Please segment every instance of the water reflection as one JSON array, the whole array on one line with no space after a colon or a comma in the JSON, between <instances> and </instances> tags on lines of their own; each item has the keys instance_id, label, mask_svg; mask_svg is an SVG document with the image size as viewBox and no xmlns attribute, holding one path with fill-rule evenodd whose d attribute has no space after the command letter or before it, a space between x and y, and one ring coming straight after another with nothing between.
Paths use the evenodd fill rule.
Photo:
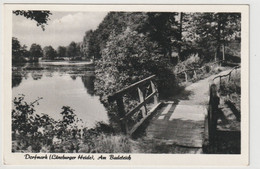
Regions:
<instances>
[{"instance_id":1,"label":"water reflection","mask_svg":"<svg viewBox=\"0 0 260 169\"><path fill-rule=\"evenodd\" d=\"M49 114L54 118L58 118L61 111L61 106L69 106L73 108L78 117L86 123L89 128L95 125L95 123L101 121L108 122L108 119L106 111L104 107L100 102L99 97L94 94L94 81L95 77L93 71L89 71L93 68L86 68L89 66L83 65L79 65L75 66L69 65L56 66L50 65L45 64L45 65L35 63L27 64L26 65L13 67L12 72L12 88L13 98L20 94L24 94L28 102L32 102L39 97L43 97L44 98L40 101L40 105L35 107L36 108L36 112Z\"/></svg>"},{"instance_id":2,"label":"water reflection","mask_svg":"<svg viewBox=\"0 0 260 169\"><path fill-rule=\"evenodd\" d=\"M31 78L32 76L33 80L38 80L42 78L43 74L43 72L39 71L35 71L31 73Z\"/></svg>"},{"instance_id":3,"label":"water reflection","mask_svg":"<svg viewBox=\"0 0 260 169\"><path fill-rule=\"evenodd\" d=\"M17 72L16 73L12 73L12 88L15 87L19 86L22 81L22 77L21 73Z\"/></svg>"},{"instance_id":4,"label":"water reflection","mask_svg":"<svg viewBox=\"0 0 260 169\"><path fill-rule=\"evenodd\" d=\"M93 76L82 76L81 79L84 85L87 90L87 93L91 95L92 97L94 94L94 83L95 77Z\"/></svg>"},{"instance_id":5,"label":"water reflection","mask_svg":"<svg viewBox=\"0 0 260 169\"><path fill-rule=\"evenodd\" d=\"M76 80L77 76L74 74L70 75L70 76L72 80Z\"/></svg>"}]
</instances>

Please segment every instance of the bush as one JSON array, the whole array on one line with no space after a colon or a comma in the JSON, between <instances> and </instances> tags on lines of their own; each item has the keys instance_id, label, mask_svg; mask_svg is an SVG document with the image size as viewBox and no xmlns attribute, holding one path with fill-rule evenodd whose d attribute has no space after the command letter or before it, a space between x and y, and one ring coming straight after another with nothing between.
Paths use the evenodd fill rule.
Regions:
<instances>
[{"instance_id":1,"label":"bush","mask_svg":"<svg viewBox=\"0 0 260 169\"><path fill-rule=\"evenodd\" d=\"M28 104L24 99L24 95L18 96L20 97L15 97L13 102L12 119L12 152L25 152L36 153L40 152L45 153L71 153L80 152L84 153L95 152L108 152L112 150L109 146L115 147L113 152L123 153L129 149L123 144L128 141L124 139L119 136L112 136L113 130L110 126L101 122L97 123L95 127L90 129L84 127L80 127L82 121L78 119L74 113L74 110L67 106L63 106L61 111L62 119L57 121L45 114L36 114L34 107L43 98L40 98L33 102ZM105 145L100 148L100 144L103 142L111 145Z\"/></svg>"},{"instance_id":2,"label":"bush","mask_svg":"<svg viewBox=\"0 0 260 169\"><path fill-rule=\"evenodd\" d=\"M198 55L199 54L193 54L189 56L187 60L180 62L175 66L175 73L176 73L186 70L200 67L201 60L200 59Z\"/></svg>"},{"instance_id":3,"label":"bush","mask_svg":"<svg viewBox=\"0 0 260 169\"><path fill-rule=\"evenodd\" d=\"M240 70L234 70L231 74L231 76L229 82L227 77L226 80L222 80L220 86L220 91L221 95L229 95L235 93L239 95L241 95L241 77Z\"/></svg>"}]
</instances>

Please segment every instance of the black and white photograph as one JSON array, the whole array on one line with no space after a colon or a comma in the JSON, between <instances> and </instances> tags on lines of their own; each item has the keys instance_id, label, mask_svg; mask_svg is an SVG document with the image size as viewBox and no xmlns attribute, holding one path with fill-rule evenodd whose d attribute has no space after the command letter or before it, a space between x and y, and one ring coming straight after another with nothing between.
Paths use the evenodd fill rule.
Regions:
<instances>
[{"instance_id":1,"label":"black and white photograph","mask_svg":"<svg viewBox=\"0 0 260 169\"><path fill-rule=\"evenodd\" d=\"M64 159L69 159L68 154L96 155L87 157L93 160L105 159L126 161L134 158L134 154L149 155L161 155L192 154L208 156L215 155L243 155L243 146L248 147L240 140L246 140L248 136L247 126L243 128L242 124L247 125L248 109L242 107L242 101L247 104L247 88L243 88L243 82L247 83L248 70L247 65L243 67L243 62L248 63L248 50L241 51L249 38L243 34L242 10L224 10L213 6L214 10L197 11L176 9L168 10L137 10L103 8L103 10L56 10L52 8L41 9L37 8L16 8L11 10L11 35L8 39L11 43L10 53L11 89L10 111L5 113L10 118L10 154L22 154L24 159L44 158L44 154L54 154L51 158ZM243 72L247 75L242 76Z\"/></svg>"}]
</instances>

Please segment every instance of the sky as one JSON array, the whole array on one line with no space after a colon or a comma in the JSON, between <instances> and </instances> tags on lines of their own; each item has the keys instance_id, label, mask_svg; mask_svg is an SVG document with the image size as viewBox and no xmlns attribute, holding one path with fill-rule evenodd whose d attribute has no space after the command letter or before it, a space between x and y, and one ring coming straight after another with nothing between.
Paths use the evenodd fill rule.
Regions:
<instances>
[{"instance_id":1,"label":"sky","mask_svg":"<svg viewBox=\"0 0 260 169\"><path fill-rule=\"evenodd\" d=\"M17 16L13 14L13 36L19 39L21 45L26 45L28 50L33 42L41 45L41 47L47 46L51 45L55 50L59 46L68 46L72 41L76 42L80 42L82 41L86 31L91 29L93 30L97 28L104 18L108 12L55 12L51 11L52 15L50 16L50 20L48 21L48 25L45 26L45 31L43 31L41 27L36 25L36 21L28 19L22 16Z\"/></svg>"}]
</instances>

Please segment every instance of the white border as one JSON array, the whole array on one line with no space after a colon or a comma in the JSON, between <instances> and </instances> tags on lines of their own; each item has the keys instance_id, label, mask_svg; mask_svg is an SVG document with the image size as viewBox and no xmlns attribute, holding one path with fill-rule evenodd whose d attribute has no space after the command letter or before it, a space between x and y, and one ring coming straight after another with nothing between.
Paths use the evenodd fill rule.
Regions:
<instances>
[{"instance_id":1,"label":"white border","mask_svg":"<svg viewBox=\"0 0 260 169\"><path fill-rule=\"evenodd\" d=\"M235 1L236 3L239 3L239 1ZM221 3L221 1L218 1L218 3ZM256 65L256 62L254 62L254 65ZM224 1L225 3L227 3L227 1ZM50 1L53 2L53 1ZM208 1L206 3L208 2L209 3ZM204 2L205 3L205 1ZM260 157L258 156L258 157ZM33 1L34 2L34 1ZM48 1L47 2L48 2ZM190 2L191 2L191 1ZM194 1L193 1L194 2ZM212 1L211 1L212 2ZM234 2L234 1L233 1ZM121 3L122 3L122 2ZM214 2L213 3L214 3ZM241 3L241 2L240 2ZM251 9L252 9L252 8ZM3 56L3 55L2 55ZM252 62L251 63L252 63ZM257 78L256 79L257 79ZM252 79L251 79L252 80ZM255 81L255 80L254 81ZM257 80L256 80L257 81ZM257 83L257 82L256 83Z\"/></svg>"}]
</instances>

